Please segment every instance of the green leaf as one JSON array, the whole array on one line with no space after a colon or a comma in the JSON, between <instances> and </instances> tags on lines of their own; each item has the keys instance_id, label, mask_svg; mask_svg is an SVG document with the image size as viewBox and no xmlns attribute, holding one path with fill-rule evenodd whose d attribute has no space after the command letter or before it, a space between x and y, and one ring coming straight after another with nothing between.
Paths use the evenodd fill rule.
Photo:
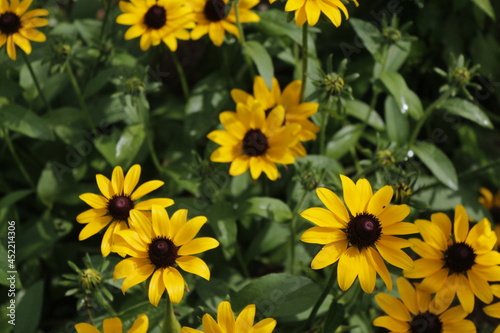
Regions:
<instances>
[{"instance_id":1,"label":"green leaf","mask_svg":"<svg viewBox=\"0 0 500 333\"><path fill-rule=\"evenodd\" d=\"M458 179L454 165L452 163L449 159L441 150L431 143L420 141L422 142L416 142L412 148L414 152L429 169L437 179L452 190L458 190Z\"/></svg>"},{"instance_id":2,"label":"green leaf","mask_svg":"<svg viewBox=\"0 0 500 333\"><path fill-rule=\"evenodd\" d=\"M301 276L295 276L286 273L270 274L252 281L235 294L232 298L232 306L237 313L249 304L255 304L258 312L264 317L269 317L273 318L285 316L293 316L312 307L321 293L321 289L308 278Z\"/></svg>"},{"instance_id":3,"label":"green leaf","mask_svg":"<svg viewBox=\"0 0 500 333\"><path fill-rule=\"evenodd\" d=\"M269 89L272 85L272 80L274 77L274 69L272 59L267 51L259 42L255 41L249 41L244 44L243 52L250 57L255 64L259 73L263 78Z\"/></svg>"},{"instance_id":4,"label":"green leaf","mask_svg":"<svg viewBox=\"0 0 500 333\"><path fill-rule=\"evenodd\" d=\"M234 255L236 248L235 248L237 233L237 227L235 215L235 211L231 203L227 202L222 202L208 208L205 214L208 219L208 223L215 233L217 239L221 244L224 255L226 259L230 259Z\"/></svg>"},{"instance_id":5,"label":"green leaf","mask_svg":"<svg viewBox=\"0 0 500 333\"><path fill-rule=\"evenodd\" d=\"M83 94L85 99L86 99L92 96L96 93L100 91L110 80L113 76L115 72L115 68L108 68L99 72L96 76L91 79L90 79L85 88Z\"/></svg>"},{"instance_id":6,"label":"green leaf","mask_svg":"<svg viewBox=\"0 0 500 333\"><path fill-rule=\"evenodd\" d=\"M423 108L421 103L417 95L408 88L404 79L399 73L393 72L383 72L380 76L381 81L388 91L393 97L396 102L401 113L408 113L413 118L418 120L423 114Z\"/></svg>"},{"instance_id":7,"label":"green leaf","mask_svg":"<svg viewBox=\"0 0 500 333\"><path fill-rule=\"evenodd\" d=\"M51 207L53 203L59 195L59 182L54 174L53 169L50 163L46 163L44 170L41 173L37 186L37 194L40 199L46 206Z\"/></svg>"},{"instance_id":8,"label":"green leaf","mask_svg":"<svg viewBox=\"0 0 500 333\"><path fill-rule=\"evenodd\" d=\"M247 200L241 209L244 215L254 215L269 219L273 221L280 222L284 222L289 221L292 217L292 213L289 207L281 200L269 197L254 197Z\"/></svg>"},{"instance_id":9,"label":"green leaf","mask_svg":"<svg viewBox=\"0 0 500 333\"><path fill-rule=\"evenodd\" d=\"M42 281L38 281L28 288L16 308L16 324L14 328L14 333L29 333L36 332L40 320L43 303L44 286Z\"/></svg>"},{"instance_id":10,"label":"green leaf","mask_svg":"<svg viewBox=\"0 0 500 333\"><path fill-rule=\"evenodd\" d=\"M331 158L335 159L339 159L347 153L358 141L363 132L363 124L357 124L353 125L349 125L345 126L336 133L328 143L326 149L326 155Z\"/></svg>"},{"instance_id":11,"label":"green leaf","mask_svg":"<svg viewBox=\"0 0 500 333\"><path fill-rule=\"evenodd\" d=\"M374 109L370 110L370 106L367 104L358 100L348 100L345 105L346 109L346 113L364 122L367 118L368 115L369 117L366 123L377 130L382 131L385 129L385 125L382 119L378 113Z\"/></svg>"},{"instance_id":12,"label":"green leaf","mask_svg":"<svg viewBox=\"0 0 500 333\"><path fill-rule=\"evenodd\" d=\"M378 61L375 65L374 70L374 77L378 77L382 73L386 71L397 72L401 67L407 59L411 49L411 42L407 41L400 41L395 45L390 45L387 54L387 58L384 63L384 68Z\"/></svg>"},{"instance_id":13,"label":"green leaf","mask_svg":"<svg viewBox=\"0 0 500 333\"><path fill-rule=\"evenodd\" d=\"M378 42L374 38L379 32L376 26L369 22L360 19L354 18L350 18L349 21L353 27L356 33L361 39L363 43L370 53L375 56L379 46Z\"/></svg>"},{"instance_id":14,"label":"green leaf","mask_svg":"<svg viewBox=\"0 0 500 333\"><path fill-rule=\"evenodd\" d=\"M5 127L11 130L25 135L35 139L54 141L54 135L52 130L45 120L26 108L15 104L11 104L0 108L0 126Z\"/></svg>"},{"instance_id":15,"label":"green leaf","mask_svg":"<svg viewBox=\"0 0 500 333\"><path fill-rule=\"evenodd\" d=\"M491 19L496 20L496 18L494 10L491 4L490 0L473 0L473 1L484 13L488 15Z\"/></svg>"},{"instance_id":16,"label":"green leaf","mask_svg":"<svg viewBox=\"0 0 500 333\"><path fill-rule=\"evenodd\" d=\"M27 189L25 190L20 190L9 193L3 197L0 201L0 209L14 205L17 201L21 200L33 192L33 190Z\"/></svg>"},{"instance_id":17,"label":"green leaf","mask_svg":"<svg viewBox=\"0 0 500 333\"><path fill-rule=\"evenodd\" d=\"M326 320L323 329L323 333L328 333L335 332L337 329L341 324L343 320L345 313L344 305L340 303L332 302L326 316Z\"/></svg>"},{"instance_id":18,"label":"green leaf","mask_svg":"<svg viewBox=\"0 0 500 333\"><path fill-rule=\"evenodd\" d=\"M387 96L385 103L385 114L386 126L387 134L390 140L397 143L402 146L408 142L409 136L409 121L407 115L402 113L399 107L392 96Z\"/></svg>"},{"instance_id":19,"label":"green leaf","mask_svg":"<svg viewBox=\"0 0 500 333\"><path fill-rule=\"evenodd\" d=\"M293 21L287 21L287 13L281 10L273 9L263 11L258 13L261 18L261 20L257 23L257 27L267 36L287 36L300 46L302 45L302 29L296 25Z\"/></svg>"},{"instance_id":20,"label":"green leaf","mask_svg":"<svg viewBox=\"0 0 500 333\"><path fill-rule=\"evenodd\" d=\"M111 166L121 165L124 169L128 169L138 154L145 140L145 134L144 127L141 123L136 125L128 126L122 133L116 132L109 136L103 137L99 140L95 142L95 145L98 150L108 162Z\"/></svg>"},{"instance_id":21,"label":"green leaf","mask_svg":"<svg viewBox=\"0 0 500 333\"><path fill-rule=\"evenodd\" d=\"M288 227L283 224L273 223L266 223L263 228L252 237L252 241L246 252L246 258L248 262L261 254L266 253L284 245L289 239L290 231Z\"/></svg>"},{"instance_id":22,"label":"green leaf","mask_svg":"<svg viewBox=\"0 0 500 333\"><path fill-rule=\"evenodd\" d=\"M100 32L102 22L94 19L82 19L80 20L74 20L74 24L78 32L87 45L92 45L95 40L97 40Z\"/></svg>"},{"instance_id":23,"label":"green leaf","mask_svg":"<svg viewBox=\"0 0 500 333\"><path fill-rule=\"evenodd\" d=\"M486 113L478 106L467 100L459 98L451 98L444 102L440 107L446 111L454 115L462 117L472 121L481 126L491 129L494 127Z\"/></svg>"}]
</instances>

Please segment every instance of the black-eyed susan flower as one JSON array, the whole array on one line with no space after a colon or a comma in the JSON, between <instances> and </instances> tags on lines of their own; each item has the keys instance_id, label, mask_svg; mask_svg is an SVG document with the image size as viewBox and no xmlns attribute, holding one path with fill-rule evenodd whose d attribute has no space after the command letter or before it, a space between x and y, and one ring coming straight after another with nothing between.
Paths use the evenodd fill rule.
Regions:
<instances>
[{"instance_id":1,"label":"black-eyed susan flower","mask_svg":"<svg viewBox=\"0 0 500 333\"><path fill-rule=\"evenodd\" d=\"M343 12L347 20L349 16L347 9L341 0L287 0L285 7L285 11L295 11L295 21L298 26L302 26L307 21L309 25L313 26L318 22L321 13L324 13L335 26L339 27L342 21L342 17L341 12ZM271 4L277 0L270 0ZM354 1L356 5L358 5L357 1Z\"/></svg>"},{"instance_id":2,"label":"black-eyed susan flower","mask_svg":"<svg viewBox=\"0 0 500 333\"><path fill-rule=\"evenodd\" d=\"M500 318L500 302L498 302L487 306L483 308L483 311L489 316L495 318ZM490 286L493 294L497 297L500 298L500 284L495 284ZM500 333L500 325L498 325L494 331L493 333Z\"/></svg>"},{"instance_id":3,"label":"black-eyed susan flower","mask_svg":"<svg viewBox=\"0 0 500 333\"><path fill-rule=\"evenodd\" d=\"M481 187L480 192L482 196L478 199L481 204L488 210L489 210L492 218L495 225L494 229L497 236L497 242L495 248L499 250L500 244L500 191L498 191L495 196L488 188Z\"/></svg>"},{"instance_id":4,"label":"black-eyed susan flower","mask_svg":"<svg viewBox=\"0 0 500 333\"><path fill-rule=\"evenodd\" d=\"M123 333L123 326L121 320L117 317L111 318L103 320L103 333ZM131 328L126 333L147 333L149 324L148 317L144 314L140 314L134 322ZM100 331L94 326L87 323L79 323L75 325L76 333L100 333Z\"/></svg>"},{"instance_id":5,"label":"black-eyed susan flower","mask_svg":"<svg viewBox=\"0 0 500 333\"><path fill-rule=\"evenodd\" d=\"M256 76L254 80L253 91L253 95L239 89L232 89L231 96L236 103L251 103L255 101L259 102L267 113L278 105L282 106L285 112L285 122L299 124L301 128L297 135L300 141L316 140L316 135L319 131L319 127L312 122L309 118L317 112L319 105L318 103L308 102L301 103L300 98L300 94L302 85L302 81L298 80L293 81L287 85L282 92L277 78L273 78L271 90L268 88L264 80L261 76ZM293 148L298 156L304 156L306 153L304 148L300 142Z\"/></svg>"},{"instance_id":6,"label":"black-eyed susan flower","mask_svg":"<svg viewBox=\"0 0 500 333\"><path fill-rule=\"evenodd\" d=\"M103 256L107 256L110 252L116 232L120 230L127 229L131 210L150 211L153 204L164 207L168 207L174 203L173 199L163 198L157 198L146 200L139 202L139 199L163 185L163 181L155 180L147 182L135 189L140 177L141 169L140 165L136 164L130 168L125 177L122 168L119 166L115 167L112 174L111 180L100 174L96 175L97 184L102 195L87 193L80 195L80 199L89 204L92 208L78 215L76 219L78 223L86 224L79 234L79 241L84 240L96 234L107 226L108 227L103 237L101 245L101 251Z\"/></svg>"},{"instance_id":7,"label":"black-eyed susan flower","mask_svg":"<svg viewBox=\"0 0 500 333\"><path fill-rule=\"evenodd\" d=\"M224 163L231 162L229 174L235 176L242 174L250 169L251 178L256 179L264 172L270 180L276 180L279 174L276 163L285 164L294 164L295 158L292 148L298 143L297 134L301 127L297 124L284 124L285 114L283 107L278 105L272 109L267 117L264 109L260 103L255 101L247 104L237 103L236 112L228 111L220 113L219 120L226 130L215 130L206 135L209 139L220 145L210 156L211 161Z\"/></svg>"},{"instance_id":8,"label":"black-eyed susan flower","mask_svg":"<svg viewBox=\"0 0 500 333\"><path fill-rule=\"evenodd\" d=\"M235 24L236 20L235 7L231 4L231 8L228 12L229 0L188 0L186 3L193 8L196 26L191 32L191 38L196 40L207 34L208 34L212 42L217 46L222 45L224 38L226 32L230 33L239 38L239 31ZM259 0L240 0L238 3L238 11L240 23L257 22L261 19L258 15L250 10L259 3Z\"/></svg>"},{"instance_id":9,"label":"black-eyed susan flower","mask_svg":"<svg viewBox=\"0 0 500 333\"><path fill-rule=\"evenodd\" d=\"M245 307L235 319L230 303L226 301L219 303L217 314L217 322L210 314L205 314L202 319L203 328L205 333L271 333L274 329L276 325L276 320L271 318L267 318L260 321L254 325L254 320L256 311L256 307L252 304ZM202 331L186 327L182 327L181 333L203 333Z\"/></svg>"},{"instance_id":10,"label":"black-eyed susan flower","mask_svg":"<svg viewBox=\"0 0 500 333\"><path fill-rule=\"evenodd\" d=\"M176 51L178 43L176 39L187 40L191 37L187 29L195 27L191 8L187 6L184 1L168 0L132 0L131 2L125 1L119 1L120 10L124 13L117 17L116 22L125 25L132 25L125 33L125 39L129 40L140 36L140 46L143 51L147 50L151 45L155 46L159 45L162 41L168 46L171 51Z\"/></svg>"},{"instance_id":11,"label":"black-eyed susan flower","mask_svg":"<svg viewBox=\"0 0 500 333\"><path fill-rule=\"evenodd\" d=\"M388 294L382 293L376 295L375 299L381 309L389 315L376 318L373 322L374 326L383 327L394 333L420 332L435 333L476 333L476 328L473 322L464 319L468 313L459 305L449 309L448 308L436 309L435 305L430 293L415 288L404 278L401 277L397 279L397 283L400 299Z\"/></svg>"},{"instance_id":12,"label":"black-eyed susan flower","mask_svg":"<svg viewBox=\"0 0 500 333\"><path fill-rule=\"evenodd\" d=\"M480 221L469 230L469 219L464 206L456 205L453 227L450 218L443 213L436 213L431 215L431 220L416 220L415 224L423 237L423 241L419 239L410 239L412 250L422 258L416 260L414 269L406 270L402 273L408 278L423 278L419 288L431 293L436 293L435 299L437 306L447 307L453 300L456 294L465 311L469 313L473 311L476 296L486 304L492 303L493 297L488 281L500 281L500 253L492 250L497 240L496 234L491 230L491 224L486 218Z\"/></svg>"},{"instance_id":13,"label":"black-eyed susan flower","mask_svg":"<svg viewBox=\"0 0 500 333\"><path fill-rule=\"evenodd\" d=\"M344 201L349 211L339 197L333 192L325 188L317 188L316 193L327 209L316 207L310 208L301 213L301 216L317 225L305 231L301 237L302 242L324 245L311 263L312 269L320 269L339 261L337 268L337 277L340 288L345 291L353 284L354 280L358 277L362 288L367 294L373 292L376 280L376 274L379 274L389 290L393 289L391 277L383 259L395 266L404 269L413 269L413 261L402 249L411 245L407 240L393 236L417 233L417 228L411 223L401 222L411 211L407 205L389 205L393 196L393 187L386 185L373 194L369 180L361 179L355 183L348 177L341 175Z\"/></svg>"},{"instance_id":14,"label":"black-eyed susan flower","mask_svg":"<svg viewBox=\"0 0 500 333\"><path fill-rule=\"evenodd\" d=\"M33 0L24 0L20 4L18 0L11 0L10 3L6 0L0 0L0 47L6 44L7 55L13 60L16 60L16 49L15 45L19 46L26 54L30 54L32 50L30 41L43 42L46 40L46 36L35 28L47 26L50 22L45 18L41 18L41 16L46 16L50 13L45 9L36 9L27 11Z\"/></svg>"},{"instance_id":15,"label":"black-eyed susan flower","mask_svg":"<svg viewBox=\"0 0 500 333\"><path fill-rule=\"evenodd\" d=\"M124 293L131 287L144 281L151 276L148 295L152 305L157 306L165 289L171 302L178 303L182 300L186 283L176 266L190 273L198 275L207 280L210 280L210 271L206 263L201 259L192 255L201 253L214 248L220 244L214 238L206 237L194 238L200 229L207 221L206 217L200 216L187 220L187 210L183 209L176 211L170 218L163 207L152 205L152 222L140 211L134 210L130 211L130 229L120 231L112 249L113 252L124 253L130 256L117 264L114 270L114 279L125 278L121 288Z\"/></svg>"}]
</instances>

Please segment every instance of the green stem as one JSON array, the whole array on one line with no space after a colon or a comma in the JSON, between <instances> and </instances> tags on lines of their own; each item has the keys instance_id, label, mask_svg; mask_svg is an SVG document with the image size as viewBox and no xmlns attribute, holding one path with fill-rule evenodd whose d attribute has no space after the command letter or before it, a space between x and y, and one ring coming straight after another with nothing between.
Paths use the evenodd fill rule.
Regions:
<instances>
[{"instance_id":1,"label":"green stem","mask_svg":"<svg viewBox=\"0 0 500 333\"><path fill-rule=\"evenodd\" d=\"M330 292L331 288L332 288L337 275L336 272L337 272L336 267L332 267L329 278L325 287L322 293L318 299L312 310L306 323L305 329L306 328L307 329L311 328L316 316L319 309ZM341 297L344 294L340 294Z\"/></svg>"},{"instance_id":2,"label":"green stem","mask_svg":"<svg viewBox=\"0 0 500 333\"><path fill-rule=\"evenodd\" d=\"M176 317L173 309L172 302L171 302L168 294L167 293L166 302L166 310L164 319L161 332L164 333L179 333L181 330L181 326Z\"/></svg>"},{"instance_id":3,"label":"green stem","mask_svg":"<svg viewBox=\"0 0 500 333\"><path fill-rule=\"evenodd\" d=\"M21 53L30 73L31 76L35 84L37 90L46 108L50 111L51 109L50 105L43 92L33 69L29 60L27 56L24 52L19 52Z\"/></svg>"},{"instance_id":4,"label":"green stem","mask_svg":"<svg viewBox=\"0 0 500 333\"><path fill-rule=\"evenodd\" d=\"M324 105L319 106L321 107L321 120L320 127L319 154L324 156L325 152L326 130L328 114L327 113L327 106L328 108L331 104L329 100L326 108Z\"/></svg>"},{"instance_id":5,"label":"green stem","mask_svg":"<svg viewBox=\"0 0 500 333\"><path fill-rule=\"evenodd\" d=\"M106 0L105 2L104 0L105 6L105 13L103 19L99 36L99 40L102 44L102 39L104 35L108 21L111 5L110 1Z\"/></svg>"},{"instance_id":6,"label":"green stem","mask_svg":"<svg viewBox=\"0 0 500 333\"><path fill-rule=\"evenodd\" d=\"M241 45L243 53L243 55L249 69L252 80L255 78L255 73L252 62L250 58L245 51L246 40L244 34L243 28L240 20L239 11L239 0L235 0L233 4L234 11L236 20L236 25L238 29L239 34L239 38L238 39Z\"/></svg>"},{"instance_id":7,"label":"green stem","mask_svg":"<svg viewBox=\"0 0 500 333\"><path fill-rule=\"evenodd\" d=\"M240 264L242 270L245 277L245 278L249 278L250 276L250 274L246 265L245 261L241 252L240 246L237 244L236 243L235 250L235 254L239 264Z\"/></svg>"},{"instance_id":8,"label":"green stem","mask_svg":"<svg viewBox=\"0 0 500 333\"><path fill-rule=\"evenodd\" d=\"M301 78L302 82L300 94L300 99L298 99L302 102L304 101L304 97L306 86L307 77L308 57L308 24L307 22L303 25L302 34L302 76Z\"/></svg>"},{"instance_id":9,"label":"green stem","mask_svg":"<svg viewBox=\"0 0 500 333\"><path fill-rule=\"evenodd\" d=\"M19 169L28 183L32 188L36 188L24 165L18 155L13 145L9 134L8 129L4 129L4 137L7 144L8 148L12 155Z\"/></svg>"},{"instance_id":10,"label":"green stem","mask_svg":"<svg viewBox=\"0 0 500 333\"><path fill-rule=\"evenodd\" d=\"M419 120L411 134L409 142L410 147L413 145L423 125L430 115L434 109L435 109L440 106L443 102L447 100L451 93L451 90L449 90L444 93L434 102L426 108L423 115Z\"/></svg>"},{"instance_id":11,"label":"green stem","mask_svg":"<svg viewBox=\"0 0 500 333\"><path fill-rule=\"evenodd\" d=\"M81 91L69 61L66 61L65 66L68 74L70 78L71 83L76 94L77 95L80 106L83 112L84 117L88 124L91 129L95 129L95 126L91 117L88 110Z\"/></svg>"},{"instance_id":12,"label":"green stem","mask_svg":"<svg viewBox=\"0 0 500 333\"><path fill-rule=\"evenodd\" d=\"M294 274L295 260L295 245L297 228L296 227L296 220L298 216L298 213L304 202L309 192L310 191L308 191L304 189L304 192L295 209L293 213L291 222L290 223L290 244L291 242L290 251L290 270L292 274Z\"/></svg>"},{"instance_id":13,"label":"green stem","mask_svg":"<svg viewBox=\"0 0 500 333\"><path fill-rule=\"evenodd\" d=\"M182 65L180 61L177 56L176 52L171 51L172 58L177 71L180 78L182 88L184 97L187 101L189 98L190 92L189 94L189 89L186 76Z\"/></svg>"}]
</instances>

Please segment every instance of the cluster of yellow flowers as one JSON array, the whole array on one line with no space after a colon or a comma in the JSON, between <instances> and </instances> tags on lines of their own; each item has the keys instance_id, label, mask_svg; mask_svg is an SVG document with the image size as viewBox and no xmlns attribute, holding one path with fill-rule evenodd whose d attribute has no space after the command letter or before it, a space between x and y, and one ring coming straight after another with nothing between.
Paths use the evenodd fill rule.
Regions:
<instances>
[{"instance_id":1,"label":"cluster of yellow flowers","mask_svg":"<svg viewBox=\"0 0 500 333\"><path fill-rule=\"evenodd\" d=\"M238 0L229 4L229 0L189 0L185 1L165 0L132 0L119 2L119 7L123 13L117 17L117 23L131 26L125 33L125 40L140 37L140 46L142 50L147 50L151 46L157 46L162 42L166 44L171 51L176 51L178 45L177 40L199 39L207 34L213 43L218 46L222 45L226 32L234 35L239 38L241 32L235 23L259 22L260 16L250 10L258 4L260 0ZM33 0L25 0L20 3L16 0L0 0L0 47L6 44L7 53L11 59L16 60L16 44L27 54L31 54L31 46L30 41L42 42L46 41L46 36L35 28L47 26L50 22L40 16L46 16L50 13L45 9L38 9L27 11ZM348 13L346 8L340 0L327 1L323 0L289 0L286 5L285 11L295 11L296 24L301 26L307 21L311 25L316 25L322 12L338 27L341 22L341 10L348 19Z\"/></svg>"}]
</instances>

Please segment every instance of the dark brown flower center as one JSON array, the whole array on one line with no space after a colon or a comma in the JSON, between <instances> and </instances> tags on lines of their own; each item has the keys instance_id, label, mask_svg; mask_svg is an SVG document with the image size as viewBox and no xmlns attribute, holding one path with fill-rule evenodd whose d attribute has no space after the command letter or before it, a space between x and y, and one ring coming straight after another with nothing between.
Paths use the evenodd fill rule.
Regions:
<instances>
[{"instance_id":1,"label":"dark brown flower center","mask_svg":"<svg viewBox=\"0 0 500 333\"><path fill-rule=\"evenodd\" d=\"M476 255L473 249L467 244L463 242L459 242L449 246L445 253L444 257L446 264L452 272L457 273L461 273L470 270L472 266L475 262Z\"/></svg>"},{"instance_id":2,"label":"dark brown flower center","mask_svg":"<svg viewBox=\"0 0 500 333\"><path fill-rule=\"evenodd\" d=\"M126 221L128 219L130 210L134 209L134 202L127 196L116 196L108 201L108 212L114 219Z\"/></svg>"},{"instance_id":3,"label":"dark brown flower center","mask_svg":"<svg viewBox=\"0 0 500 333\"><path fill-rule=\"evenodd\" d=\"M144 23L151 29L159 29L163 27L166 23L167 19L167 14L165 8L161 6L155 5L151 7L150 7L144 17Z\"/></svg>"},{"instance_id":4,"label":"dark brown flower center","mask_svg":"<svg viewBox=\"0 0 500 333\"><path fill-rule=\"evenodd\" d=\"M14 34L14 33L18 32L21 27L21 21L19 17L19 16L12 12L8 11L0 15L0 31L5 34L8 35Z\"/></svg>"},{"instance_id":5,"label":"dark brown flower center","mask_svg":"<svg viewBox=\"0 0 500 333\"><path fill-rule=\"evenodd\" d=\"M382 229L379 221L377 217L369 213L363 212L365 213L359 213L354 217L352 217L348 224L346 234L347 232L347 238L349 242L352 246L356 246L361 249L367 247L374 245L378 240L380 238Z\"/></svg>"},{"instance_id":6,"label":"dark brown flower center","mask_svg":"<svg viewBox=\"0 0 500 333\"><path fill-rule=\"evenodd\" d=\"M415 333L441 333L443 330L443 324L437 315L431 313L427 311L426 312L419 314L413 318L410 324L410 332Z\"/></svg>"},{"instance_id":7,"label":"dark brown flower center","mask_svg":"<svg viewBox=\"0 0 500 333\"><path fill-rule=\"evenodd\" d=\"M225 9L226 4L221 0L207 0L204 8L204 12L205 16L209 21L214 22L218 22L226 18Z\"/></svg>"},{"instance_id":8,"label":"dark brown flower center","mask_svg":"<svg viewBox=\"0 0 500 333\"><path fill-rule=\"evenodd\" d=\"M153 239L149 245L148 254L149 259L151 263L157 268L165 268L174 265L175 261L178 257L178 249L173 242L173 241L165 237L158 237Z\"/></svg>"},{"instance_id":9,"label":"dark brown flower center","mask_svg":"<svg viewBox=\"0 0 500 333\"><path fill-rule=\"evenodd\" d=\"M267 137L258 129L253 129L248 131L243 139L243 151L247 154L254 157L263 155L269 147Z\"/></svg>"}]
</instances>

